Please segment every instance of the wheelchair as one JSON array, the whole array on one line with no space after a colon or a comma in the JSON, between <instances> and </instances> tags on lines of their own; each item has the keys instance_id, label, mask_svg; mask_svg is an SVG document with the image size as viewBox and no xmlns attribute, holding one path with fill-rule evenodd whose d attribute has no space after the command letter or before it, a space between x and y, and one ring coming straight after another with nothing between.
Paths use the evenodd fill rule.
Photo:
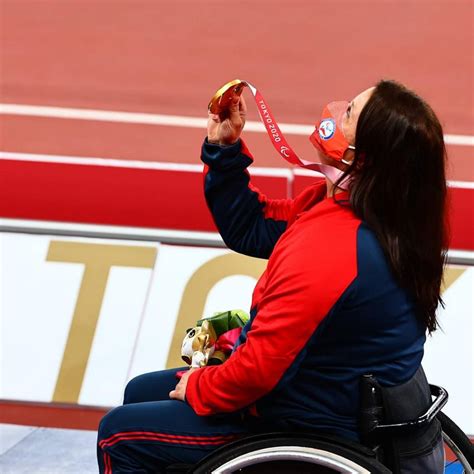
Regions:
<instances>
[{"instance_id":1,"label":"wheelchair","mask_svg":"<svg viewBox=\"0 0 474 474\"><path fill-rule=\"evenodd\" d=\"M301 474L312 473L329 474L336 473L359 474L388 474L394 472L384 464L383 443L373 442L362 444L325 434L309 433L275 432L248 436L219 448L194 466L176 464L168 467L167 474L185 473L194 474L229 474L233 473L250 474ZM434 400L428 410L416 419L394 424L376 424L370 428L370 440L383 439L394 434L403 435L413 430L430 424L435 418L440 422L445 450L445 474L473 473L474 465L474 449L470 440L455 423L440 411L447 401L448 395L445 389L430 384L430 390Z\"/></svg>"}]
</instances>

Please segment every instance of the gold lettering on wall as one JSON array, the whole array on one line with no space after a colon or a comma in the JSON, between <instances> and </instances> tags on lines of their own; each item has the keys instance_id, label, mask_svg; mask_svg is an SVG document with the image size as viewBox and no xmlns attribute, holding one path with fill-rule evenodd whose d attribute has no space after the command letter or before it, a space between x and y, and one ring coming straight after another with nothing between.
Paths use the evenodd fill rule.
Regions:
<instances>
[{"instance_id":1,"label":"gold lettering on wall","mask_svg":"<svg viewBox=\"0 0 474 474\"><path fill-rule=\"evenodd\" d=\"M157 249L153 247L141 246L97 244L67 241L51 241L46 261L53 262L75 263L84 265L84 272L75 308L53 397L53 402L77 403L91 349L111 266L153 268L156 260Z\"/></svg>"},{"instance_id":2,"label":"gold lettering on wall","mask_svg":"<svg viewBox=\"0 0 474 474\"><path fill-rule=\"evenodd\" d=\"M466 267L459 267L447 266L444 271L442 288L441 289L443 294L467 269Z\"/></svg>"},{"instance_id":3,"label":"gold lettering on wall","mask_svg":"<svg viewBox=\"0 0 474 474\"><path fill-rule=\"evenodd\" d=\"M194 326L197 320L202 317L206 301L209 293L216 283L228 276L241 275L249 276L258 279L265 269L267 262L268 261L249 257L233 253L229 253L215 258L202 265L192 276L185 287L170 348L166 368L181 367L184 363L180 356L182 343L186 329ZM222 310L232 309L234 308L222 308Z\"/></svg>"}]
</instances>

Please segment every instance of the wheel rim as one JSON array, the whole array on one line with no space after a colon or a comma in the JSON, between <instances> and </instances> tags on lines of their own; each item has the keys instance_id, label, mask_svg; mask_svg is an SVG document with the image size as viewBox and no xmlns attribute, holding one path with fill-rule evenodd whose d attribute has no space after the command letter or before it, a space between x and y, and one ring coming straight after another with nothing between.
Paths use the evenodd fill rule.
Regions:
<instances>
[{"instance_id":1,"label":"wheel rim","mask_svg":"<svg viewBox=\"0 0 474 474\"><path fill-rule=\"evenodd\" d=\"M319 449L309 447L287 446L275 446L277 447L265 448L241 455L212 471L213 474L230 474L245 467L265 462L276 461L298 461L332 468L343 474L370 474L370 471L356 463L344 457L334 453Z\"/></svg>"},{"instance_id":2,"label":"wheel rim","mask_svg":"<svg viewBox=\"0 0 474 474\"><path fill-rule=\"evenodd\" d=\"M463 469L463 473L469 474L473 474L473 471L471 467L466 458L458 447L456 443L443 431L442 435L445 443L446 443L456 456Z\"/></svg>"}]
</instances>

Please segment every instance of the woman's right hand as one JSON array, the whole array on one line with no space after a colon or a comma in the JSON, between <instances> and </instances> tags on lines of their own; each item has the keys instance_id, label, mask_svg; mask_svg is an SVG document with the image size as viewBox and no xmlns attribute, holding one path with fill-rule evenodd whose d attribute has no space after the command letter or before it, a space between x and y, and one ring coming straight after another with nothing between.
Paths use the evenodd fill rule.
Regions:
<instances>
[{"instance_id":1,"label":"woman's right hand","mask_svg":"<svg viewBox=\"0 0 474 474\"><path fill-rule=\"evenodd\" d=\"M219 114L215 114L209 113L207 129L208 137L208 142L223 145L231 145L238 141L245 124L246 114L247 111L245 102L243 97L236 95L232 100L229 108L223 111Z\"/></svg>"}]
</instances>

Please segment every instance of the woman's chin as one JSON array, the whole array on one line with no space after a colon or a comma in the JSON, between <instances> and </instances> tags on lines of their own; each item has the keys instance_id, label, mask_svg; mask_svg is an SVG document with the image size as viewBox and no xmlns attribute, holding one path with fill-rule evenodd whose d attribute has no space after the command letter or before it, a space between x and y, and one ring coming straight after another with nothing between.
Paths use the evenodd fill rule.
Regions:
<instances>
[{"instance_id":1,"label":"woman's chin","mask_svg":"<svg viewBox=\"0 0 474 474\"><path fill-rule=\"evenodd\" d=\"M347 165L339 161L329 157L321 152L320 150L317 150L318 156L320 163L331 166L343 171L347 168Z\"/></svg>"}]
</instances>

